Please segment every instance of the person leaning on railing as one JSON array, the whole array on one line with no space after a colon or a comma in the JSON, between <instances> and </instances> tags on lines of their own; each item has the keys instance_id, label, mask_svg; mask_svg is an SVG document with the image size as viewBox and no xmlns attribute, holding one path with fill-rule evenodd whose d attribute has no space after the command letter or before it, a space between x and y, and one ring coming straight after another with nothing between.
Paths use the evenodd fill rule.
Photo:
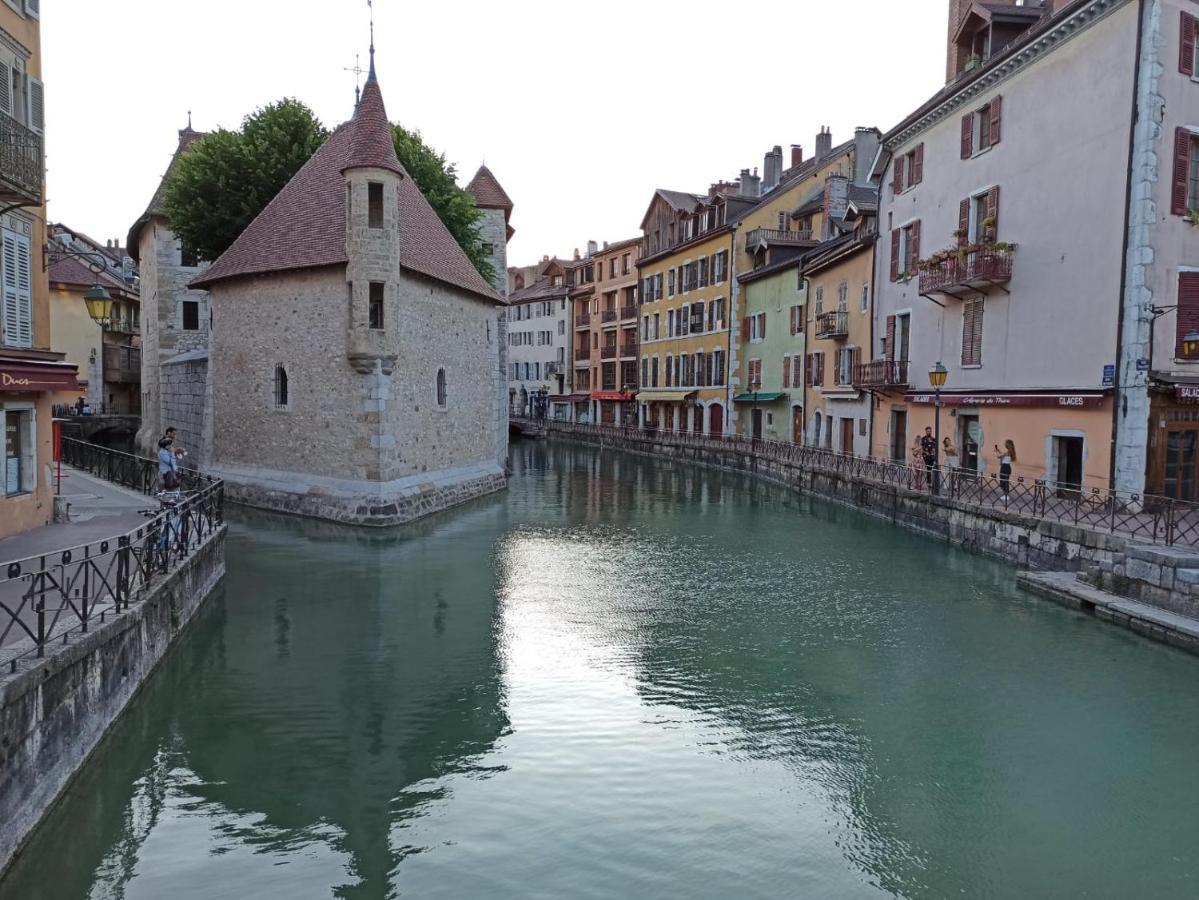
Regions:
<instances>
[{"instance_id":1,"label":"person leaning on railing","mask_svg":"<svg viewBox=\"0 0 1199 900\"><path fill-rule=\"evenodd\" d=\"M158 444L158 466L159 476L164 490L177 490L179 486L178 459L172 447L173 441L169 438L163 437Z\"/></svg>"}]
</instances>

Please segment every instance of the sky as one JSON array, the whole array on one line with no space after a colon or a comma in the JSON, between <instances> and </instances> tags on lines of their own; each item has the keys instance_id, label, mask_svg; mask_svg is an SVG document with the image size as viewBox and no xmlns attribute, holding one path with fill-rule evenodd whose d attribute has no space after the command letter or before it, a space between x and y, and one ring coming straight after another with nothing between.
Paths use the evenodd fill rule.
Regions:
<instances>
[{"instance_id":1,"label":"sky","mask_svg":"<svg viewBox=\"0 0 1199 900\"><path fill-rule=\"evenodd\" d=\"M810 156L820 127L831 127L834 145L852 137L855 126L891 127L943 85L947 0L806 0L745 6L671 0L517 0L444 0L436 4L375 0L376 67L390 118L421 133L457 167L460 185L485 161L514 202L508 264L529 264L548 254L567 256L588 242L633 238L656 187L702 192L713 182L757 166L771 146L799 143ZM42 13L49 217L102 240L125 236L154 193L190 111L196 129L236 128L247 112L288 95L307 103L329 128L353 113L355 56L365 68L369 41L367 0L129 0L117 5L86 0L45 0Z\"/></svg>"}]
</instances>

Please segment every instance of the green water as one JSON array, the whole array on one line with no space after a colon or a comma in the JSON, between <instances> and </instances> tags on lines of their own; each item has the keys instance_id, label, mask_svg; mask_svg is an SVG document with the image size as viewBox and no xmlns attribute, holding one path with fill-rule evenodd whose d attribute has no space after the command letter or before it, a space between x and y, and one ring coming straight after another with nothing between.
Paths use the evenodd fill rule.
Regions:
<instances>
[{"instance_id":1,"label":"green water","mask_svg":"<svg viewBox=\"0 0 1199 900\"><path fill-rule=\"evenodd\" d=\"M836 507L772 497L772 490L727 476L589 449L517 444L511 490L396 535L370 535L289 519L244 515L231 528L227 580L172 651L0 887L2 898L411 898L1172 897L1199 895L1199 660L1015 591L1014 572Z\"/></svg>"}]
</instances>

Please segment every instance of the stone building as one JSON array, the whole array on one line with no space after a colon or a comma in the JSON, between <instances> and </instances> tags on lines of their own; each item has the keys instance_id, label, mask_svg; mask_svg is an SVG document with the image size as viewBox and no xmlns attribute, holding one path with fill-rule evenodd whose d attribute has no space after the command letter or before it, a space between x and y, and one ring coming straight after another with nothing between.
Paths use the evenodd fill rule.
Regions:
<instances>
[{"instance_id":1,"label":"stone building","mask_svg":"<svg viewBox=\"0 0 1199 900\"><path fill-rule=\"evenodd\" d=\"M142 422L136 441L141 452L156 452L156 442L168 425L178 428L180 445L188 449L190 465L202 465L207 461L211 427L204 414L210 319L207 292L189 287L189 283L208 266L173 234L164 209L165 186L178 161L203 134L192 129L190 119L187 127L178 132L178 143L170 164L143 215L134 223L127 237L127 251L140 269L140 290L143 306L141 321L141 404ZM188 371L187 381L179 381L177 367L183 365ZM171 382L172 390L163 393L164 379Z\"/></svg>"},{"instance_id":2,"label":"stone building","mask_svg":"<svg viewBox=\"0 0 1199 900\"><path fill-rule=\"evenodd\" d=\"M494 411L500 390L500 312L505 299L481 277L398 160L373 62L354 118L339 127L219 259L190 285L210 291L215 329L209 359L213 440L208 468L225 478L230 499L250 505L355 524L393 525L505 487L506 473L499 460L506 433Z\"/></svg>"}]
</instances>

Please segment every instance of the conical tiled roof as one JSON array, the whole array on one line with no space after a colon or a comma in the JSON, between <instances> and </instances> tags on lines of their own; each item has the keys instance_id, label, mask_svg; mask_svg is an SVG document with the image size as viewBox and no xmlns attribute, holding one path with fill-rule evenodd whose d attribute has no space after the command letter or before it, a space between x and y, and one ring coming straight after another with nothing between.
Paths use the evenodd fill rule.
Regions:
<instances>
[{"instance_id":1,"label":"conical tiled roof","mask_svg":"<svg viewBox=\"0 0 1199 900\"><path fill-rule=\"evenodd\" d=\"M396 158L378 84L368 83L355 118L339 127L211 267L190 284L204 289L228 279L347 263L346 242L346 192L343 171L364 164L389 168L401 175L398 192L401 270L414 272L498 303L504 301L478 272ZM377 136L386 131L389 158Z\"/></svg>"},{"instance_id":2,"label":"conical tiled roof","mask_svg":"<svg viewBox=\"0 0 1199 900\"><path fill-rule=\"evenodd\" d=\"M481 209L502 209L507 214L512 213L513 203L488 167L482 165L465 189L474 196L477 206Z\"/></svg>"}]
</instances>

